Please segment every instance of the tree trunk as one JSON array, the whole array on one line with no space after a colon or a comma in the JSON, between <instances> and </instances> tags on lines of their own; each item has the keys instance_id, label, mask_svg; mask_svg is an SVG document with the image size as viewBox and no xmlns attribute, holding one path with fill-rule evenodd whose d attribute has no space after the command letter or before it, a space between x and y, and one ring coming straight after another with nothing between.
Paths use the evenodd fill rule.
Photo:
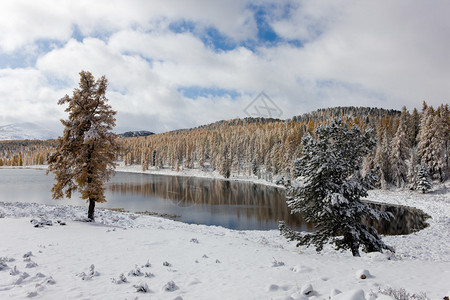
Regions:
<instances>
[{"instance_id":1,"label":"tree trunk","mask_svg":"<svg viewBox=\"0 0 450 300\"><path fill-rule=\"evenodd\" d=\"M359 248L359 243L356 241L351 233L346 233L344 236L344 240L345 240L348 246L349 246L353 256L356 257L360 257Z\"/></svg>"},{"instance_id":2,"label":"tree trunk","mask_svg":"<svg viewBox=\"0 0 450 300\"><path fill-rule=\"evenodd\" d=\"M88 214L88 218L92 221L94 221L94 216L95 204L96 200L93 198L89 198L89 203Z\"/></svg>"},{"instance_id":3,"label":"tree trunk","mask_svg":"<svg viewBox=\"0 0 450 300\"><path fill-rule=\"evenodd\" d=\"M359 245L358 247L357 243L353 243L351 248L352 254L355 257L360 257L359 249Z\"/></svg>"}]
</instances>

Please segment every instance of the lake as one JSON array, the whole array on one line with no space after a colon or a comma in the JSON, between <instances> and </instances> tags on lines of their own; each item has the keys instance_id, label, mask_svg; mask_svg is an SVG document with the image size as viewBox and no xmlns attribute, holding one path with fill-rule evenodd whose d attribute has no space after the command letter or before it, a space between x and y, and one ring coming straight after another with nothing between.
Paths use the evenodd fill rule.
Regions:
<instances>
[{"instance_id":1,"label":"lake","mask_svg":"<svg viewBox=\"0 0 450 300\"><path fill-rule=\"evenodd\" d=\"M298 230L312 231L313 225L304 223L299 217L290 215L285 199L284 191L277 188L245 182L238 182L212 179L117 172L106 185L106 203L97 203L95 208L120 208L132 212L150 212L162 215L167 215L176 220L192 224L216 225L239 230L266 230L278 228L278 221L283 220ZM70 199L52 200L50 190L54 182L53 174L45 175L45 170L23 169L0 169L0 201L9 202L32 202L51 205L78 205L87 207L87 203L76 194Z\"/></svg>"},{"instance_id":2,"label":"lake","mask_svg":"<svg viewBox=\"0 0 450 300\"><path fill-rule=\"evenodd\" d=\"M304 222L299 215L291 215L287 206L284 190L273 187L246 182L212 179L117 172L115 176L106 184L106 203L97 203L96 208L109 208L122 209L132 212L146 212L164 215L182 222L193 224L215 225L238 230L264 230L277 229L279 221L283 220L294 229L300 231L313 231L314 225ZM87 203L76 194L70 199L52 200L50 190L54 182L53 174L46 175L44 170L24 169L0 169L0 201L7 202L32 202L51 205L74 205L85 206L87 211ZM378 209L390 211L395 215L395 220L390 224L385 222L378 224L372 223L380 233L397 234L405 234L425 227L426 215L417 210L399 207L376 204Z\"/></svg>"}]
</instances>

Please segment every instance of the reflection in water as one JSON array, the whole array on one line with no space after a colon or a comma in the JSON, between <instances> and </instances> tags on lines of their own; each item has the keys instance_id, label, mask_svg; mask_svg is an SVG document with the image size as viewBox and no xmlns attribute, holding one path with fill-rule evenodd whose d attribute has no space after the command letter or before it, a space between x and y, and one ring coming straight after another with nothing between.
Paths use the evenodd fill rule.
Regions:
<instances>
[{"instance_id":1,"label":"reflection in water","mask_svg":"<svg viewBox=\"0 0 450 300\"><path fill-rule=\"evenodd\" d=\"M247 229L258 230L277 229L279 220L283 220L295 230L300 231L313 231L313 225L304 223L298 215L291 215L287 206L284 191L276 188L244 182L238 182L210 179L126 173L117 173L106 186L106 203L98 203L97 208L122 208L131 212L148 211L164 214L182 216L176 220L193 224L218 225L234 229L243 230ZM80 199L78 194L74 194L72 198L59 201L52 200L50 190L54 182L53 175L46 176L44 170L16 169L0 169L0 201L11 202L34 202L43 204L58 205L68 204L86 206L86 202ZM392 212L395 217L391 222L380 222L371 224L382 234L407 234L426 227L425 220L427 216L419 210L407 207L372 204L378 209Z\"/></svg>"},{"instance_id":2,"label":"reflection in water","mask_svg":"<svg viewBox=\"0 0 450 300\"><path fill-rule=\"evenodd\" d=\"M305 222L299 214L292 215L287 205L284 191L276 188L244 182L238 182L187 177L128 174L122 174L108 185L107 189L115 194L119 194L126 198L132 196L142 196L146 205L144 210L148 210L163 214L174 214L180 216L179 220L185 222L212 225L219 225L234 229L276 229L279 221L283 220L296 231L314 231L314 224ZM408 234L427 227L426 219L429 217L421 211L417 209L400 206L372 203L368 204L381 211L391 212L394 216L391 221L379 220L381 221L366 220L362 221L375 227L380 234ZM159 199L165 202L171 201L173 205L158 206L150 199ZM129 205L124 203L125 208Z\"/></svg>"},{"instance_id":3,"label":"reflection in water","mask_svg":"<svg viewBox=\"0 0 450 300\"><path fill-rule=\"evenodd\" d=\"M375 227L379 233L390 235L394 235L409 234L423 229L427 227L428 225L426 221L430 216L418 209L411 207L407 207L399 205L390 205L372 202L368 202L371 207L381 211L389 212L394 216L391 220L387 221L382 219L376 222L369 220L363 220L368 224Z\"/></svg>"},{"instance_id":4,"label":"reflection in water","mask_svg":"<svg viewBox=\"0 0 450 300\"><path fill-rule=\"evenodd\" d=\"M285 198L284 191L276 188L253 184L252 183L187 177L144 175L141 181L120 179L120 183L113 181L107 185L107 190L125 196L144 196L148 199L159 198L169 200L174 204L171 208L172 211L158 211L158 213L167 213L181 215L179 220L184 221L193 217L193 210L211 214L210 219L220 221L218 222L212 221L210 225L225 225L220 222L225 216L236 219L227 221L233 229L277 229L279 221L283 220L297 230L311 231L313 228L312 224L306 224L300 217L290 214ZM202 220L191 220L191 223L199 223L206 224ZM153 209L149 203L149 210Z\"/></svg>"}]
</instances>

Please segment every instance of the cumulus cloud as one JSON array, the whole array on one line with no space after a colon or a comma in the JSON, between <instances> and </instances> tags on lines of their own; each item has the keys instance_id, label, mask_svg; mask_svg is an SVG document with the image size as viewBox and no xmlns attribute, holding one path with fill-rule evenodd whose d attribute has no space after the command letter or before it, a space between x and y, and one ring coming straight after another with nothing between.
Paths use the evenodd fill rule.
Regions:
<instances>
[{"instance_id":1,"label":"cumulus cloud","mask_svg":"<svg viewBox=\"0 0 450 300\"><path fill-rule=\"evenodd\" d=\"M332 2L311 0L293 1L142 1L69 1L65 2L16 0L4 2L0 15L0 125L23 119L41 121L65 117L56 101L77 86L80 70L89 70L97 77L105 74L109 81L108 97L116 110L118 127L126 129L146 129L159 132L200 125L218 120L246 116L243 109L263 90L284 112L282 119L323 107L340 106L374 106L399 109L402 105L419 108L423 99L434 105L447 102L447 82L449 77L450 63L448 59L450 21L445 14L450 5L443 0L431 5L421 0L407 1L385 1L372 3L342 0ZM19 56L25 62L14 66ZM268 31L271 35L270 41L264 39ZM9 56L12 61L2 64Z\"/></svg>"}]
</instances>

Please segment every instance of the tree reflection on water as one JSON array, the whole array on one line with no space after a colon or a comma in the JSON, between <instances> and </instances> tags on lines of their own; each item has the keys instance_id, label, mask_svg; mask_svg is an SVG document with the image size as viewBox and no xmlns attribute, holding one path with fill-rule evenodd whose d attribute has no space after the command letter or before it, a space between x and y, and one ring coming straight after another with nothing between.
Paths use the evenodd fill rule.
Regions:
<instances>
[{"instance_id":1,"label":"tree reflection on water","mask_svg":"<svg viewBox=\"0 0 450 300\"><path fill-rule=\"evenodd\" d=\"M219 225L234 229L249 229L256 230L277 229L279 221L284 221L296 231L314 231L314 224L305 222L299 214L292 215L287 205L284 190L273 187L244 182L188 177L152 175L144 174L130 174L118 173L106 187L110 191L114 194L120 194L122 199L128 199L134 196L144 199L145 209L158 213L164 214L181 215L177 219L184 222L211 225ZM428 216L419 210L407 207L369 203L379 210L391 212L394 216L390 222L369 222L382 234L407 234L425 228ZM172 205L160 206L156 205L152 199L157 199L161 202Z\"/></svg>"},{"instance_id":2,"label":"tree reflection on water","mask_svg":"<svg viewBox=\"0 0 450 300\"><path fill-rule=\"evenodd\" d=\"M223 213L229 213L231 209L234 212L237 219L255 219L260 223L271 224L271 229L276 229L279 221L283 220L298 230L311 231L314 225L305 223L303 219L298 216L291 215L287 206L284 191L278 188L266 186L245 182L240 182L211 179L171 176L150 176L152 180L145 180L145 178L138 182L134 180L126 181L122 179L120 182L112 182L106 187L110 191L124 195L138 195L145 196L149 198L155 197L169 200L176 204L177 207L186 208L198 207L199 209L208 206L211 214L219 216ZM250 228L253 229L268 229L266 228Z\"/></svg>"}]
</instances>

